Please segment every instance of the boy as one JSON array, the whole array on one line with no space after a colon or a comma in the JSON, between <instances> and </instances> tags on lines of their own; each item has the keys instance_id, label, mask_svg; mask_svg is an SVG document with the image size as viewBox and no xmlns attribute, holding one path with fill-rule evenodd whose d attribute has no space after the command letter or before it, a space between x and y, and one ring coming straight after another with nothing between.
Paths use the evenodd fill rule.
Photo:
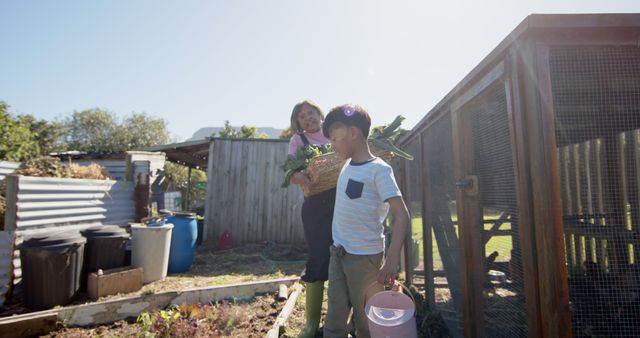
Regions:
<instances>
[{"instance_id":1,"label":"boy","mask_svg":"<svg viewBox=\"0 0 640 338\"><path fill-rule=\"evenodd\" d=\"M368 147L367 139L371 122L369 115L362 107L349 105L335 107L326 117L323 127L323 132L330 140L334 151L343 159L350 159L342 169L337 185L332 234L334 243L330 249L328 308L324 329L324 338L344 337L348 335L347 320L352 307L357 338L369 337L368 321L364 310L367 299L374 294L382 290L384 284L393 284L399 268L401 250L409 220L408 212L394 178L392 168L382 160L372 155ZM383 264L384 243L383 222L390 208L394 219L391 242Z\"/></svg>"}]
</instances>

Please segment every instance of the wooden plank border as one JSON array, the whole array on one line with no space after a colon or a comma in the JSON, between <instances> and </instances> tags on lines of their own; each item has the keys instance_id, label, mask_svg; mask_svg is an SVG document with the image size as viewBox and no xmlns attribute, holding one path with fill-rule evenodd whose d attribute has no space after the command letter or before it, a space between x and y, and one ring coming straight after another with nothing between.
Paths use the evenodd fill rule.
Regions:
<instances>
[{"instance_id":1,"label":"wooden plank border","mask_svg":"<svg viewBox=\"0 0 640 338\"><path fill-rule=\"evenodd\" d=\"M11 328L21 325L24 320L33 323L35 317L50 321L53 315L57 316L57 321L69 326L83 326L107 324L133 317L137 317L141 312L156 309L161 309L173 304L177 305L187 303L206 303L228 299L249 299L258 294L278 292L280 284L291 285L298 281L298 277L253 282L249 282L201 288L186 289L181 291L171 291L152 294L128 297L117 299L36 312L8 317L0 318L0 332L10 332ZM43 330L51 327L42 324ZM46 332L42 331L30 334L41 334Z\"/></svg>"},{"instance_id":2,"label":"wooden plank border","mask_svg":"<svg viewBox=\"0 0 640 338\"><path fill-rule=\"evenodd\" d=\"M278 338L281 332L284 328L286 326L286 322L293 311L295 307L298 298L302 291L302 287L298 282L293 285L294 290L288 299L281 312L278 316L271 330L267 333L266 338Z\"/></svg>"}]
</instances>

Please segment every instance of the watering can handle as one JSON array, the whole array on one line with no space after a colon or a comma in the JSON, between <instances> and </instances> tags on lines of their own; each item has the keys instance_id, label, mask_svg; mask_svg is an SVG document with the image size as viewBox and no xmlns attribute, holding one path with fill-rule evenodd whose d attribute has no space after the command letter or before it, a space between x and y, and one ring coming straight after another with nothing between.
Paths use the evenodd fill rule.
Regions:
<instances>
[{"instance_id":1,"label":"watering can handle","mask_svg":"<svg viewBox=\"0 0 640 338\"><path fill-rule=\"evenodd\" d=\"M416 304L415 298L409 289L402 283L396 280L393 285L394 286L399 286L402 288L398 290L398 292L402 292L402 291L403 288L404 289L405 293L411 298L414 304ZM381 284L376 281L378 280L374 281L368 286L370 287L375 284ZM383 285L383 287L386 287L388 285Z\"/></svg>"}]
</instances>

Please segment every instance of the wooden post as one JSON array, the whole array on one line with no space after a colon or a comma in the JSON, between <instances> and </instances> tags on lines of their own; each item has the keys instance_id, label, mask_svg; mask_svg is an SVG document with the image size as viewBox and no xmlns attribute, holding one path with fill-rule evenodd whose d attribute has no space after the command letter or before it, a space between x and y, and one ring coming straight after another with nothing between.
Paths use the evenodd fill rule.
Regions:
<instances>
[{"instance_id":1,"label":"wooden post","mask_svg":"<svg viewBox=\"0 0 640 338\"><path fill-rule=\"evenodd\" d=\"M609 267L611 271L618 272L625 266L629 264L626 245L621 237L626 230L625 219L625 212L626 206L623 188L625 177L624 172L623 141L621 136L609 136L605 137L603 142L604 150L604 156L606 165L603 171L604 177L604 199L606 214L606 226L610 233L616 234L607 241L607 253L609 257Z\"/></svg>"},{"instance_id":2,"label":"wooden post","mask_svg":"<svg viewBox=\"0 0 640 338\"><path fill-rule=\"evenodd\" d=\"M466 337L484 337L484 298L483 294L484 272L484 247L482 237L483 228L482 213L479 196L470 196L465 189L457 189L457 203L459 219L459 229L461 260L461 279L464 321L464 331ZM457 183L467 179L467 176L475 174L474 148L471 122L469 116L463 116L461 112L455 111L453 115L454 163L454 176Z\"/></svg>"},{"instance_id":3,"label":"wooden post","mask_svg":"<svg viewBox=\"0 0 640 338\"><path fill-rule=\"evenodd\" d=\"M432 203L433 205L433 194L431 185L429 184L431 176L428 159L429 159L428 147L426 144L427 139L422 132L419 137L420 141L420 162L422 181L421 189L422 195L422 211L423 255L423 260L425 287L425 297L432 309L435 304L435 294L432 239L432 230L431 225L433 218ZM440 140L446 142L450 140Z\"/></svg>"},{"instance_id":4,"label":"wooden post","mask_svg":"<svg viewBox=\"0 0 640 338\"><path fill-rule=\"evenodd\" d=\"M591 141L588 141L582 144L582 153L584 157L584 174L586 185L586 190L585 195L586 198L587 212L590 216L584 220L587 222L592 226L595 226L595 220L592 215L594 214L593 201L592 181L591 162ZM589 236L586 239L586 253L587 251L586 259L590 261L595 262L595 258L593 245L593 237Z\"/></svg>"},{"instance_id":5,"label":"wooden post","mask_svg":"<svg viewBox=\"0 0 640 338\"><path fill-rule=\"evenodd\" d=\"M562 202L560 195L560 187L559 167L555 154L557 146L554 109L549 66L549 46L534 46L532 42L530 58L535 58L524 63L536 68L537 78L529 78L525 75L526 96L525 111L528 129L531 178L533 197L533 215L536 229L535 236L538 264L540 301L542 316L542 335L546 337L570 337L572 333L569 306L568 276L563 255L563 225ZM525 74L531 69L522 69Z\"/></svg>"},{"instance_id":6,"label":"wooden post","mask_svg":"<svg viewBox=\"0 0 640 338\"><path fill-rule=\"evenodd\" d=\"M188 165L188 173L187 186L186 195L184 199L185 203L184 208L185 212L190 210L190 203L191 189L192 189L191 185L192 167Z\"/></svg>"},{"instance_id":7,"label":"wooden post","mask_svg":"<svg viewBox=\"0 0 640 338\"><path fill-rule=\"evenodd\" d=\"M18 195L20 183L20 176L10 175L6 177L7 188L6 186L6 206L4 224L3 230L15 231L18 230L17 224L18 218L17 213Z\"/></svg>"},{"instance_id":8,"label":"wooden post","mask_svg":"<svg viewBox=\"0 0 640 338\"><path fill-rule=\"evenodd\" d=\"M413 270L410 266L411 248L412 233L412 229L411 210L408 211L410 212L409 219L408 231L405 235L404 243L402 253L403 251L403 259L401 265L404 265L405 283L411 285L413 277ZM405 196L405 202L410 203L409 198L410 198L409 194L407 174L407 160L400 160L399 163L400 169L398 170L402 173L401 177L402 177L400 184L402 195ZM410 208L410 204L406 207Z\"/></svg>"},{"instance_id":9,"label":"wooden post","mask_svg":"<svg viewBox=\"0 0 640 338\"><path fill-rule=\"evenodd\" d=\"M602 147L601 140L597 139L594 144L594 150L595 158L594 160L596 180L596 197L597 209L599 216L596 220L596 224L601 225L599 226L605 225L604 212L604 196L602 168ZM598 238L596 241L596 257L599 264L604 268L606 260L605 247L605 240Z\"/></svg>"},{"instance_id":10,"label":"wooden post","mask_svg":"<svg viewBox=\"0 0 640 338\"><path fill-rule=\"evenodd\" d=\"M568 284L564 253L562 200L560 194L560 173L555 130L555 117L552 99L549 64L549 51L547 47L537 46L530 36L522 38L511 54L510 80L513 97L513 118L515 131L517 157L516 164L519 204L519 221L525 280L525 289L528 319L528 337L568 337L572 336Z\"/></svg>"},{"instance_id":11,"label":"wooden post","mask_svg":"<svg viewBox=\"0 0 640 338\"><path fill-rule=\"evenodd\" d=\"M631 208L631 231L633 231L635 240L633 243L633 258L634 264L640 264L640 195L640 168L640 131L637 130L627 133L626 160L627 179L629 196L629 205Z\"/></svg>"},{"instance_id":12,"label":"wooden post","mask_svg":"<svg viewBox=\"0 0 640 338\"><path fill-rule=\"evenodd\" d=\"M532 191L530 177L530 163L528 149L528 139L524 109L523 87L520 83L522 76L519 72L523 68L522 60L519 56L517 50L513 50L509 55L507 62L507 75L505 83L506 90L507 106L511 131L513 157L518 205L518 226L524 291L526 303L528 337L532 338L541 336L542 326L542 320L540 308L538 285L538 269L537 265L534 221L532 212L533 206Z\"/></svg>"},{"instance_id":13,"label":"wooden post","mask_svg":"<svg viewBox=\"0 0 640 338\"><path fill-rule=\"evenodd\" d=\"M573 172L575 188L575 207L574 216L578 219L577 215L583 215L583 210L581 196L582 187L581 182L581 177L580 173L581 167L580 162L581 164L580 158L579 147L577 144L570 146L571 150L573 159ZM575 242L576 262L578 266L583 266L584 260L583 252L584 248L583 240L584 236L578 232L575 236Z\"/></svg>"}]
</instances>

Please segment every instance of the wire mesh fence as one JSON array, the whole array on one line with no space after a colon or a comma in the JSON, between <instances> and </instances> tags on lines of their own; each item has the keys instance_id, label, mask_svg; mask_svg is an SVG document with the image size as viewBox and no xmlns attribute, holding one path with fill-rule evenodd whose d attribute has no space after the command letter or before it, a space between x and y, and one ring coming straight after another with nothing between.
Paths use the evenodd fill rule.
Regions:
<instances>
[{"instance_id":1,"label":"wire mesh fence","mask_svg":"<svg viewBox=\"0 0 640 338\"><path fill-rule=\"evenodd\" d=\"M422 134L425 161L422 162L427 168L428 175L423 177L424 183L423 188L429 196L429 216L425 223L425 229L432 232L432 247L434 298L435 307L442 316L452 337L459 337L463 335L463 327L462 302L460 273L462 268L460 261L460 249L458 237L458 218L456 204L455 182L453 174L454 164L452 126L450 116L445 116Z\"/></svg>"},{"instance_id":2,"label":"wire mesh fence","mask_svg":"<svg viewBox=\"0 0 640 338\"><path fill-rule=\"evenodd\" d=\"M512 146L506 100L505 86L499 82L485 94L468 104L463 110L463 116L468 116L471 120L473 139L473 150L482 218L477 225L481 229L485 261L481 268L484 279L483 292L484 298L484 329L487 336L494 337L523 337L527 335L525 300L522 285L522 254L520 250L517 219L518 213Z\"/></svg>"},{"instance_id":3,"label":"wire mesh fence","mask_svg":"<svg viewBox=\"0 0 640 338\"><path fill-rule=\"evenodd\" d=\"M550 66L556 122L563 208L565 252L569 273L569 284L573 329L575 337L598 336L616 336L635 337L640 336L640 272L638 266L640 238L639 170L640 152L640 49L636 47L564 47L553 48L550 53Z\"/></svg>"}]
</instances>

